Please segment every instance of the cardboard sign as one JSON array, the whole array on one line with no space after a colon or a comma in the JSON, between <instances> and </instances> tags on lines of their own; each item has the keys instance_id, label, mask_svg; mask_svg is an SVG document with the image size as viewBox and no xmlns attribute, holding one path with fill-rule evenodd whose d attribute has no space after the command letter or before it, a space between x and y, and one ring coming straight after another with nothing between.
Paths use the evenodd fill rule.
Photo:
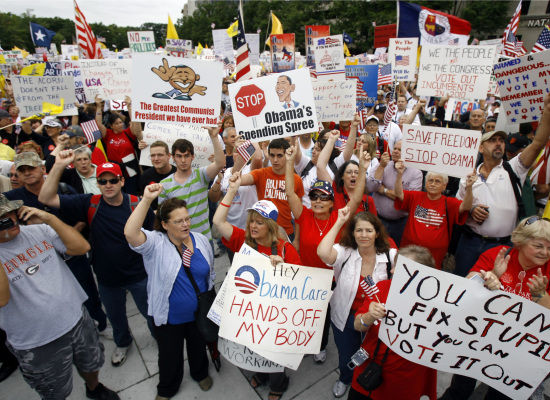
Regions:
<instances>
[{"instance_id":1,"label":"cardboard sign","mask_svg":"<svg viewBox=\"0 0 550 400\"><path fill-rule=\"evenodd\" d=\"M377 98L377 89L378 69L378 65L346 65L345 68L347 80L354 80L356 83L356 94L357 108L360 110L367 106L373 106Z\"/></svg>"},{"instance_id":2,"label":"cardboard sign","mask_svg":"<svg viewBox=\"0 0 550 400\"><path fill-rule=\"evenodd\" d=\"M260 65L259 59L260 49L259 41L260 43L260 38L258 33L247 33L244 35L250 51L249 54L249 63L252 65Z\"/></svg>"},{"instance_id":3,"label":"cardboard sign","mask_svg":"<svg viewBox=\"0 0 550 400\"><path fill-rule=\"evenodd\" d=\"M548 62L550 51L545 51L510 60L494 65L494 75L497 80L503 106L509 123L520 123L534 121L539 121L544 105L544 97L550 90L550 66Z\"/></svg>"},{"instance_id":4,"label":"cardboard sign","mask_svg":"<svg viewBox=\"0 0 550 400\"><path fill-rule=\"evenodd\" d=\"M146 52L154 52L156 49L155 43L154 32L152 31L128 31L127 33L129 45L130 50L135 53Z\"/></svg>"},{"instance_id":5,"label":"cardboard sign","mask_svg":"<svg viewBox=\"0 0 550 400\"><path fill-rule=\"evenodd\" d=\"M234 56L233 43L232 38L228 36L226 29L213 29L212 33L214 48L214 53L222 58L222 59L227 58L231 61L234 60Z\"/></svg>"},{"instance_id":6,"label":"cardboard sign","mask_svg":"<svg viewBox=\"0 0 550 400\"><path fill-rule=\"evenodd\" d=\"M270 50L272 67L272 71L276 73L295 69L295 34L293 33L270 35L270 44L271 42Z\"/></svg>"},{"instance_id":7,"label":"cardboard sign","mask_svg":"<svg viewBox=\"0 0 550 400\"><path fill-rule=\"evenodd\" d=\"M114 100L123 98L126 96L131 96L131 79L132 61L128 59L91 59L89 60L80 60L80 64L83 78L85 95L88 100L94 101L97 94L104 100Z\"/></svg>"},{"instance_id":8,"label":"cardboard sign","mask_svg":"<svg viewBox=\"0 0 550 400\"><path fill-rule=\"evenodd\" d=\"M355 80L346 80L332 81L320 80L312 83L315 104L317 112L317 119L319 122L342 121L348 121L353 120L356 109L356 97L357 85Z\"/></svg>"},{"instance_id":9,"label":"cardboard sign","mask_svg":"<svg viewBox=\"0 0 550 400\"><path fill-rule=\"evenodd\" d=\"M225 339L219 336L218 343L218 349L224 358L237 367L250 371L267 373L284 372L284 367L259 355L247 347L242 345Z\"/></svg>"},{"instance_id":10,"label":"cardboard sign","mask_svg":"<svg viewBox=\"0 0 550 400\"><path fill-rule=\"evenodd\" d=\"M267 76L255 79L242 81L229 85L229 91L235 126L239 135L248 140L256 142L313 132L317 130L317 122L315 105L313 97L310 75L308 69L300 69L281 74L271 74Z\"/></svg>"},{"instance_id":11,"label":"cardboard sign","mask_svg":"<svg viewBox=\"0 0 550 400\"><path fill-rule=\"evenodd\" d=\"M186 139L192 142L194 147L194 159L192 163L192 168L204 167L209 165L208 157L214 153L212 142L208 134L207 130L195 126L150 122L146 122L143 131L143 140L149 145L158 140L164 141L168 146L170 150L174 142L178 139ZM141 150L139 164L141 165L152 166L150 159L150 147L148 146Z\"/></svg>"},{"instance_id":12,"label":"cardboard sign","mask_svg":"<svg viewBox=\"0 0 550 400\"><path fill-rule=\"evenodd\" d=\"M267 257L252 256L236 253L233 263L237 269L235 273L227 275L228 284L223 315L220 326L219 336L246 346L252 345L267 351L306 354L315 354L319 352L327 307L331 294L332 270L308 267L283 263L273 266Z\"/></svg>"},{"instance_id":13,"label":"cardboard sign","mask_svg":"<svg viewBox=\"0 0 550 400\"><path fill-rule=\"evenodd\" d=\"M418 45L418 38L389 38L389 47L388 56L391 63L395 81L415 81L416 65Z\"/></svg>"},{"instance_id":14,"label":"cardboard sign","mask_svg":"<svg viewBox=\"0 0 550 400\"><path fill-rule=\"evenodd\" d=\"M220 63L189 59L182 66L181 59L165 56L137 54L133 58L132 81L133 121L146 122L150 121L178 123L199 126L215 126L220 112L222 67Z\"/></svg>"},{"instance_id":15,"label":"cardboard sign","mask_svg":"<svg viewBox=\"0 0 550 400\"><path fill-rule=\"evenodd\" d=\"M314 39L322 37L330 36L330 25L306 25L305 28L306 59L306 65L309 67L315 67L315 59L314 50L315 48Z\"/></svg>"},{"instance_id":16,"label":"cardboard sign","mask_svg":"<svg viewBox=\"0 0 550 400\"><path fill-rule=\"evenodd\" d=\"M77 110L74 103L76 101L74 89L74 79L70 76L55 76L51 77L43 76L20 76L12 75L11 80L13 88L15 102L20 109L20 115L23 117L28 117L42 112L43 103L46 102L59 105L62 98L64 102L64 109L60 116L64 116L77 115Z\"/></svg>"},{"instance_id":17,"label":"cardboard sign","mask_svg":"<svg viewBox=\"0 0 550 400\"><path fill-rule=\"evenodd\" d=\"M442 97L446 95L461 99L485 99L487 94L494 60L496 56L496 46L448 46L424 45L421 52L417 91L417 95Z\"/></svg>"},{"instance_id":18,"label":"cardboard sign","mask_svg":"<svg viewBox=\"0 0 550 400\"><path fill-rule=\"evenodd\" d=\"M526 400L547 375L550 358L550 332L548 325L550 310L515 294L501 291L491 291L483 287L482 283L423 266L400 255L386 303L387 316L380 323L379 338L396 353L409 361L442 371L469 376L486 383L512 399Z\"/></svg>"},{"instance_id":19,"label":"cardboard sign","mask_svg":"<svg viewBox=\"0 0 550 400\"><path fill-rule=\"evenodd\" d=\"M382 25L374 27L374 48L389 47L389 39L397 37L397 24L390 24L388 25Z\"/></svg>"},{"instance_id":20,"label":"cardboard sign","mask_svg":"<svg viewBox=\"0 0 550 400\"><path fill-rule=\"evenodd\" d=\"M474 170L481 139L480 131L413 125L403 125L402 156L405 165L427 171L437 172L460 178L465 176Z\"/></svg>"},{"instance_id":21,"label":"cardboard sign","mask_svg":"<svg viewBox=\"0 0 550 400\"><path fill-rule=\"evenodd\" d=\"M81 68L68 68L61 71L63 76L72 76L74 80L74 90L76 101L81 104L90 103L94 102L94 99L87 99L85 93L84 89L84 85Z\"/></svg>"},{"instance_id":22,"label":"cardboard sign","mask_svg":"<svg viewBox=\"0 0 550 400\"><path fill-rule=\"evenodd\" d=\"M166 43L165 50L169 52L174 51L181 52L188 51L192 51L194 50L192 40L178 39L166 39Z\"/></svg>"},{"instance_id":23,"label":"cardboard sign","mask_svg":"<svg viewBox=\"0 0 550 400\"><path fill-rule=\"evenodd\" d=\"M315 59L316 71L318 79L345 79L345 58L343 52L343 35L333 35L314 39L315 47L314 51Z\"/></svg>"}]
</instances>

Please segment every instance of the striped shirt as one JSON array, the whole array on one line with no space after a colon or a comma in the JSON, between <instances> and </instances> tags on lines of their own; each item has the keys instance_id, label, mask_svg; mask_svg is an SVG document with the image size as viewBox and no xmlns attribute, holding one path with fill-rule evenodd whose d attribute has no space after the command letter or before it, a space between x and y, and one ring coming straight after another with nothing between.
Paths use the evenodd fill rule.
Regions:
<instances>
[{"instance_id":1,"label":"striped shirt","mask_svg":"<svg viewBox=\"0 0 550 400\"><path fill-rule=\"evenodd\" d=\"M159 197L159 206L164 201L170 198L176 198L187 201L187 209L191 218L191 231L198 232L204 235L210 240L212 239L208 216L208 188L209 180L206 171L206 167L202 167L193 170L187 181L183 184L178 183L175 179L175 172L159 182L163 185L163 190Z\"/></svg>"}]
</instances>

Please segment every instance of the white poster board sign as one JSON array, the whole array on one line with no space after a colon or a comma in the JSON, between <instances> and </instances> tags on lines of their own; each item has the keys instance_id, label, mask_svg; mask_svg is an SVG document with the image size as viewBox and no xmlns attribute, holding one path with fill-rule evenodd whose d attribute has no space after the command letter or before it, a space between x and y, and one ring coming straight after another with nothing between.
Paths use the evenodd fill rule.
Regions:
<instances>
[{"instance_id":1,"label":"white poster board sign","mask_svg":"<svg viewBox=\"0 0 550 400\"><path fill-rule=\"evenodd\" d=\"M61 50L62 54L70 59L77 59L79 55L78 46L76 45L61 44Z\"/></svg>"},{"instance_id":2,"label":"white poster board sign","mask_svg":"<svg viewBox=\"0 0 550 400\"><path fill-rule=\"evenodd\" d=\"M236 273L227 275L226 280L229 280L219 332L219 336L244 345L275 352L314 354L319 352L327 307L331 294L332 270L308 267L284 263L273 266L268 258L259 256L252 256L236 253L233 263L237 268Z\"/></svg>"},{"instance_id":3,"label":"white poster board sign","mask_svg":"<svg viewBox=\"0 0 550 400\"><path fill-rule=\"evenodd\" d=\"M229 91L235 126L239 135L248 140L256 142L282 137L292 136L316 131L318 126L309 70L304 68L297 70L291 70L284 73L274 74L255 79L242 81L229 85Z\"/></svg>"},{"instance_id":4,"label":"white poster board sign","mask_svg":"<svg viewBox=\"0 0 550 400\"><path fill-rule=\"evenodd\" d=\"M515 59L499 63L494 66L494 74L498 84L503 108L504 108L509 123L518 123L534 121L539 121L544 105L544 97L550 90L550 71L548 67L550 54L549 50L540 52Z\"/></svg>"},{"instance_id":5,"label":"white poster board sign","mask_svg":"<svg viewBox=\"0 0 550 400\"><path fill-rule=\"evenodd\" d=\"M259 355L247 347L242 345L225 339L219 336L218 343L218 349L224 358L237 367L250 371L267 373L284 372L284 367Z\"/></svg>"},{"instance_id":6,"label":"white poster board sign","mask_svg":"<svg viewBox=\"0 0 550 400\"><path fill-rule=\"evenodd\" d=\"M501 291L491 291L483 287L482 283L424 266L401 256L398 261L386 303L387 314L380 324L379 338L396 353L407 360L438 370L472 377L493 387L513 399L526 400L548 374L548 346L550 334L547 324L550 319L550 310L515 294ZM397 327L416 326L406 331Z\"/></svg>"},{"instance_id":7,"label":"white poster board sign","mask_svg":"<svg viewBox=\"0 0 550 400\"><path fill-rule=\"evenodd\" d=\"M179 123L197 126L216 126L220 112L221 94L221 67L220 63L190 59L186 59L183 66L182 60L176 57L142 54L137 54L133 56L132 80L132 101L133 121L147 122L151 121Z\"/></svg>"},{"instance_id":8,"label":"white poster board sign","mask_svg":"<svg viewBox=\"0 0 550 400\"><path fill-rule=\"evenodd\" d=\"M260 40L258 33L246 33L245 35L246 41L250 50L249 57L249 61L251 65L258 65L260 64L259 60L260 46L259 44Z\"/></svg>"},{"instance_id":9,"label":"white poster board sign","mask_svg":"<svg viewBox=\"0 0 550 400\"><path fill-rule=\"evenodd\" d=\"M82 72L80 68L65 68L61 72L63 76L72 76L74 80L74 89L76 101L81 104L90 103L94 102L94 99L88 100L85 95L84 84L82 76Z\"/></svg>"},{"instance_id":10,"label":"white poster board sign","mask_svg":"<svg viewBox=\"0 0 550 400\"><path fill-rule=\"evenodd\" d=\"M317 119L319 122L334 121L348 121L353 120L356 110L356 100L357 84L355 80L337 80L333 81L323 80L319 80L312 82L315 103L317 114Z\"/></svg>"},{"instance_id":11,"label":"white poster board sign","mask_svg":"<svg viewBox=\"0 0 550 400\"><path fill-rule=\"evenodd\" d=\"M156 49L155 43L154 32L152 31L128 31L127 33L129 45L130 50L135 53L146 52L154 52Z\"/></svg>"},{"instance_id":12,"label":"white poster board sign","mask_svg":"<svg viewBox=\"0 0 550 400\"><path fill-rule=\"evenodd\" d=\"M64 109L60 116L64 116L77 115L77 110L74 104L76 100L74 85L74 80L72 76L26 76L12 75L11 80L13 88L15 102L20 109L20 115L23 117L28 117L42 112L44 102L60 105L62 98L64 102Z\"/></svg>"},{"instance_id":13,"label":"white poster board sign","mask_svg":"<svg viewBox=\"0 0 550 400\"><path fill-rule=\"evenodd\" d=\"M334 35L314 39L314 52L316 71L318 79L345 79L345 59L343 51L343 35Z\"/></svg>"},{"instance_id":14,"label":"white poster board sign","mask_svg":"<svg viewBox=\"0 0 550 400\"><path fill-rule=\"evenodd\" d=\"M389 38L389 45L388 56L392 66L392 70L395 81L415 81L416 65L417 58L418 38Z\"/></svg>"},{"instance_id":15,"label":"white poster board sign","mask_svg":"<svg viewBox=\"0 0 550 400\"><path fill-rule=\"evenodd\" d=\"M417 96L431 96L442 97L446 95L460 99L486 99L494 61L496 57L496 46L449 46L423 45L421 51L417 90Z\"/></svg>"},{"instance_id":16,"label":"white poster board sign","mask_svg":"<svg viewBox=\"0 0 550 400\"><path fill-rule=\"evenodd\" d=\"M233 61L234 57L233 47L233 43L232 38L228 36L226 29L213 29L212 33L214 48L214 54L220 56L222 59L227 57L229 61Z\"/></svg>"},{"instance_id":17,"label":"white poster board sign","mask_svg":"<svg viewBox=\"0 0 550 400\"><path fill-rule=\"evenodd\" d=\"M178 139L187 139L193 143L195 156L192 164L192 168L204 167L209 165L208 157L214 153L212 142L206 129L200 128L195 126L171 124L154 122L146 122L143 131L143 140L149 145L158 140L161 140L168 144L170 151L174 142ZM150 159L150 147L148 146L141 150L139 164L147 166L152 166Z\"/></svg>"},{"instance_id":18,"label":"white poster board sign","mask_svg":"<svg viewBox=\"0 0 550 400\"><path fill-rule=\"evenodd\" d=\"M427 171L439 172L452 176L461 178L472 172L474 169L481 140L481 135L479 131L427 126L411 125L403 125L402 156L405 165Z\"/></svg>"},{"instance_id":19,"label":"white poster board sign","mask_svg":"<svg viewBox=\"0 0 550 400\"><path fill-rule=\"evenodd\" d=\"M131 81L132 61L128 59L112 59L100 59L80 60L80 64L83 78L85 95L88 100L93 102L97 94L104 100L115 100L123 98L126 96L131 96Z\"/></svg>"}]
</instances>

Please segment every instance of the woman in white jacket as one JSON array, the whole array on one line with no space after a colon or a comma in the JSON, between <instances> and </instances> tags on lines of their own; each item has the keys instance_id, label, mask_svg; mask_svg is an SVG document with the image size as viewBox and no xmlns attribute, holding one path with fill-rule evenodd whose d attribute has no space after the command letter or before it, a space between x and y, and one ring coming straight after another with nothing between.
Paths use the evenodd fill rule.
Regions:
<instances>
[{"instance_id":1,"label":"woman in white jacket","mask_svg":"<svg viewBox=\"0 0 550 400\"><path fill-rule=\"evenodd\" d=\"M359 348L361 343L361 334L354 329L354 317L356 309L361 305L366 296L367 283L365 278L370 275L375 282L387 279L397 250L390 248L387 234L383 225L376 216L368 212L360 212L351 219L345 228L339 244L334 244L337 234L344 226L350 214L350 209L346 206L338 211L338 218L336 222L318 246L317 252L322 261L328 265L333 266L336 284L330 303L331 307L331 318L335 342L339 353L339 366L340 376L333 386L333 394L337 397L342 397L351 383L353 372L348 366L352 356Z\"/></svg>"}]
</instances>

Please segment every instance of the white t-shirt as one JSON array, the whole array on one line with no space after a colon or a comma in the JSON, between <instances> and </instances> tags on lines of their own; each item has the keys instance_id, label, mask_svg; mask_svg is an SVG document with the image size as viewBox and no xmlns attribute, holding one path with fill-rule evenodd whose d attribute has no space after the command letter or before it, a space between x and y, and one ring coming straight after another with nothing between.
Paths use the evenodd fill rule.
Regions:
<instances>
[{"instance_id":1,"label":"white t-shirt","mask_svg":"<svg viewBox=\"0 0 550 400\"><path fill-rule=\"evenodd\" d=\"M227 215L227 221L233 225L243 229L246 227L247 213L247 209L251 207L254 203L258 201L256 188L253 184L249 186L240 186L232 202ZM228 168L225 172L221 182L221 186L220 190L225 194L229 186L229 179L232 174L232 169ZM250 173L250 165L246 165L242 170L242 175Z\"/></svg>"}]
</instances>

